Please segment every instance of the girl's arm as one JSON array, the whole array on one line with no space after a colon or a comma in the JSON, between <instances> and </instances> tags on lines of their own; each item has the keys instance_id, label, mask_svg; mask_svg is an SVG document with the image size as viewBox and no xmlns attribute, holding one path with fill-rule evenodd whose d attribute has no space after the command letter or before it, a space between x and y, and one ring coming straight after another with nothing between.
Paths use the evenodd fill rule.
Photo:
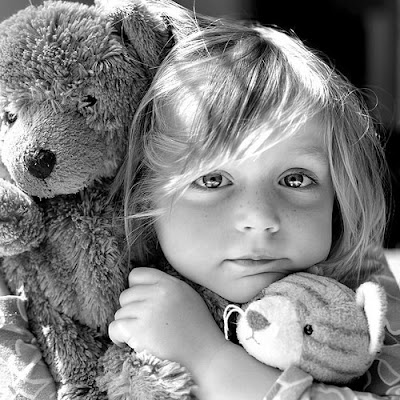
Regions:
<instances>
[{"instance_id":1,"label":"girl's arm","mask_svg":"<svg viewBox=\"0 0 400 400\"><path fill-rule=\"evenodd\" d=\"M243 348L225 340L224 336L214 321L200 296L191 288L183 282L155 269L138 268L133 270L129 278L130 288L123 292L120 298L121 308L116 314L116 320L109 326L110 338L117 343L126 343L137 351L146 350L160 358L175 361L188 368L198 386L197 395L200 400L258 400L267 399L293 400L302 399L323 400L327 398L334 400L376 399L380 398L400 400L400 354L389 361L387 357L384 366L394 373L388 387L384 391L370 383L377 379L376 371L372 368L370 372L369 386L365 385L355 391L349 388L313 383L311 376L295 368L282 372L261 363L249 355ZM389 350L393 358L394 348ZM399 341L395 345L399 350Z\"/></svg>"},{"instance_id":2,"label":"girl's arm","mask_svg":"<svg viewBox=\"0 0 400 400\"><path fill-rule=\"evenodd\" d=\"M242 347L227 341L216 352L210 363L204 367L201 372L195 365L191 370L198 385L198 389L195 393L200 400L220 400L249 399L261 400L271 389L281 374L281 371L262 364L248 354Z\"/></svg>"},{"instance_id":3,"label":"girl's arm","mask_svg":"<svg viewBox=\"0 0 400 400\"><path fill-rule=\"evenodd\" d=\"M28 398L34 400L51 400L56 399L56 389L54 381L47 367L43 361L40 351L36 345L36 341L28 329L28 323L25 311L25 303L20 297L10 295L7 287L0 274L0 399L9 399Z\"/></svg>"},{"instance_id":4,"label":"girl's arm","mask_svg":"<svg viewBox=\"0 0 400 400\"><path fill-rule=\"evenodd\" d=\"M117 344L126 343L137 352L145 350L161 359L175 361L186 367L192 374L195 381L199 388L197 395L200 400L225 400L262 399L279 375L279 371L260 363L246 353L241 347L226 341L223 333L215 322L203 300L191 287L182 281L153 268L134 268L129 277L130 288L124 291L120 297L121 309L116 312L115 319L110 325L109 330L110 338Z\"/></svg>"}]
</instances>

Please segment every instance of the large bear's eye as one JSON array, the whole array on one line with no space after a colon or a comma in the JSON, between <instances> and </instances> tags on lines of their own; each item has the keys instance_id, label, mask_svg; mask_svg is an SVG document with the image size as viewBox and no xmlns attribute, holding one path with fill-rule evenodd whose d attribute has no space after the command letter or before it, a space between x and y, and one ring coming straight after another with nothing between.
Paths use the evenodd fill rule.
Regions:
<instances>
[{"instance_id":1,"label":"large bear's eye","mask_svg":"<svg viewBox=\"0 0 400 400\"><path fill-rule=\"evenodd\" d=\"M82 103L83 107L91 107L95 105L97 101L97 100L94 96L88 95L82 99Z\"/></svg>"},{"instance_id":2,"label":"large bear's eye","mask_svg":"<svg viewBox=\"0 0 400 400\"><path fill-rule=\"evenodd\" d=\"M3 113L2 119L7 126L12 125L17 119L17 114L12 113L12 112L7 111Z\"/></svg>"}]
</instances>

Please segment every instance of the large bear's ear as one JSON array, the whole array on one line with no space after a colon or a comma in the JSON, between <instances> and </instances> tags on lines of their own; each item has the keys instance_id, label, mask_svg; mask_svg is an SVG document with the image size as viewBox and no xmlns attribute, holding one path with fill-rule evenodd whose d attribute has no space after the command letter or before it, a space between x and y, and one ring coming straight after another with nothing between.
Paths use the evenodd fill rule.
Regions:
<instances>
[{"instance_id":1,"label":"large bear's ear","mask_svg":"<svg viewBox=\"0 0 400 400\"><path fill-rule=\"evenodd\" d=\"M380 350L382 343L384 332L384 328L386 321L386 315L387 303L386 294L383 288L379 285L373 282L365 282L359 286L359 287L356 291L356 304L364 310L368 323L370 339L370 343L369 350L370 354L375 354Z\"/></svg>"},{"instance_id":2,"label":"large bear's ear","mask_svg":"<svg viewBox=\"0 0 400 400\"><path fill-rule=\"evenodd\" d=\"M95 5L111 18L117 34L121 36L127 46L143 59L143 61L151 65L158 65L175 43L198 29L218 23L216 18L199 14L178 4L172 0L95 0Z\"/></svg>"},{"instance_id":3,"label":"large bear's ear","mask_svg":"<svg viewBox=\"0 0 400 400\"><path fill-rule=\"evenodd\" d=\"M161 5L161 1L153 0L95 0L95 4L101 11L109 17L114 28L115 34L119 36L130 53L150 68L158 66L173 44L173 35L169 21L162 9ZM177 5L177 9L181 8Z\"/></svg>"}]
</instances>

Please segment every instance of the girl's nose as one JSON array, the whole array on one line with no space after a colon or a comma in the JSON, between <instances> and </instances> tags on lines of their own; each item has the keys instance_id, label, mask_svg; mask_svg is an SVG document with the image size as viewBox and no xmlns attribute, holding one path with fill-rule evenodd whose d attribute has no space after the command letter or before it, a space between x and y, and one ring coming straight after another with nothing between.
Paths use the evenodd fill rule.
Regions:
<instances>
[{"instance_id":1,"label":"girl's nose","mask_svg":"<svg viewBox=\"0 0 400 400\"><path fill-rule=\"evenodd\" d=\"M237 210L236 223L236 228L241 231L246 232L262 232L275 233L279 231L280 227L280 222L278 210L280 205L273 199L273 195L268 195L256 192L252 194L248 193L242 197Z\"/></svg>"}]
</instances>

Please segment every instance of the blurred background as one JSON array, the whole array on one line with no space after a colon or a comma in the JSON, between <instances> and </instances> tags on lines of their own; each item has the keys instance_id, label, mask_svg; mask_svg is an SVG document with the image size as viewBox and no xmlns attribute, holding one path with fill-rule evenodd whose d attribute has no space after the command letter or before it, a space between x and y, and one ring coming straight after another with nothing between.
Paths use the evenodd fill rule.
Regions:
<instances>
[{"instance_id":1,"label":"blurred background","mask_svg":"<svg viewBox=\"0 0 400 400\"><path fill-rule=\"evenodd\" d=\"M274 24L286 29L291 29L310 46L325 54L337 68L349 78L357 87L365 89L366 98L380 123L382 134L387 142L386 150L392 173L392 181L394 197L394 205L387 238L387 247L400 247L400 207L400 157L396 154L400 147L400 0L302 0L271 1L261 0L178 0L177 2L189 8L194 8L198 12L219 16L226 16L256 20L264 24ZM0 21L30 4L39 5L43 0L0 0ZM83 3L92 4L94 0L78 0Z\"/></svg>"}]
</instances>

